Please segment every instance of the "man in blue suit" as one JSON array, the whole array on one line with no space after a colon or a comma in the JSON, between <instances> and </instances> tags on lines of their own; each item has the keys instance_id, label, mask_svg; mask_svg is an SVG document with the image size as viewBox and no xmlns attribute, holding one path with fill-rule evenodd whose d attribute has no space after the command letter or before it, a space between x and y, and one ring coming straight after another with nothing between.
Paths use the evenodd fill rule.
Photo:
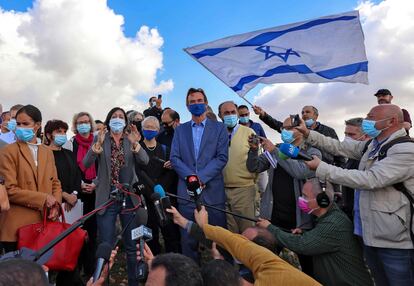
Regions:
<instances>
[{"instance_id":1,"label":"man in blue suit","mask_svg":"<svg viewBox=\"0 0 414 286\"><path fill-rule=\"evenodd\" d=\"M187 190L185 180L187 176L195 175L199 178L202 188L201 198L202 202L224 209L226 201L222 171L226 164L228 159L228 133L223 123L210 120L206 116L207 97L202 89L198 89L190 88L187 93L186 100L187 109L192 113L192 119L176 128L172 144L171 151L170 160L174 169L177 173L179 177L178 188L178 195L190 199ZM181 232L182 253L198 262L198 243L192 238L188 234L183 228ZM194 221L194 214L195 204L187 202L182 200L178 200L179 211L185 217L190 220ZM224 213L217 211L209 210L209 222L214 225L226 227L226 217Z\"/></svg>"}]
</instances>

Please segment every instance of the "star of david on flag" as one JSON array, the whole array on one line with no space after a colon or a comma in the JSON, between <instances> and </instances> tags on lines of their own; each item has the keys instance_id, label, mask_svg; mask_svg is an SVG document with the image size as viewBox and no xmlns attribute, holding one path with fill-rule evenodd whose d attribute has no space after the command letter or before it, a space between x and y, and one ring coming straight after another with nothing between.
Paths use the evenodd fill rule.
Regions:
<instances>
[{"instance_id":1,"label":"star of david on flag","mask_svg":"<svg viewBox=\"0 0 414 286\"><path fill-rule=\"evenodd\" d=\"M368 83L368 63L365 51L363 30L360 23L358 10L297 23L236 35L184 49L192 57L215 75L240 96L244 96L247 92L259 83L270 84L274 83L307 82L314 83L331 82Z\"/></svg>"}]
</instances>

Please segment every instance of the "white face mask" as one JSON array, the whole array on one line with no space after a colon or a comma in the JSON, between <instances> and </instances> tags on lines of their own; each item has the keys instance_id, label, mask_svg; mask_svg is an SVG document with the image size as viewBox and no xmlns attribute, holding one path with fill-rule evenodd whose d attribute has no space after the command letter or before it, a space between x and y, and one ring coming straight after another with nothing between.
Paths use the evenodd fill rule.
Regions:
<instances>
[{"instance_id":1,"label":"white face mask","mask_svg":"<svg viewBox=\"0 0 414 286\"><path fill-rule=\"evenodd\" d=\"M360 140L365 137L367 135L363 134L361 136L356 139L354 139L348 136L345 136L344 141L345 143L345 141L348 142L353 142L363 141L365 140Z\"/></svg>"}]
</instances>

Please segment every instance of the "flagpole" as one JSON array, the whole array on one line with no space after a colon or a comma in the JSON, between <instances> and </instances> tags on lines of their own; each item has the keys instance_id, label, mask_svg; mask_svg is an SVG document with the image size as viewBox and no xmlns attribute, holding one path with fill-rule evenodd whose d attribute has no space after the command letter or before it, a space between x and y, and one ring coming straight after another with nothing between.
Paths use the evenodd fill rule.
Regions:
<instances>
[{"instance_id":1,"label":"flagpole","mask_svg":"<svg viewBox=\"0 0 414 286\"><path fill-rule=\"evenodd\" d=\"M254 105L248 100L243 96L238 96L244 100L253 108Z\"/></svg>"}]
</instances>

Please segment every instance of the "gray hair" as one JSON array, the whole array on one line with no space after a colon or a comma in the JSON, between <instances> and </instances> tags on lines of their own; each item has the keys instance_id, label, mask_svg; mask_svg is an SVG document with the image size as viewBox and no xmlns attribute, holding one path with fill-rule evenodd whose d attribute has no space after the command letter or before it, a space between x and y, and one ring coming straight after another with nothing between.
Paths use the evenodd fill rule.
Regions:
<instances>
[{"instance_id":1,"label":"gray hair","mask_svg":"<svg viewBox=\"0 0 414 286\"><path fill-rule=\"evenodd\" d=\"M322 180L314 177L315 178L308 179L307 183L308 182L310 182L312 185L312 191L315 196L315 199L318 194L323 192L321 184ZM330 200L330 204L332 204L334 200L334 190L333 186L330 182L326 181L325 180L326 185L325 192L326 193Z\"/></svg>"},{"instance_id":2,"label":"gray hair","mask_svg":"<svg viewBox=\"0 0 414 286\"><path fill-rule=\"evenodd\" d=\"M237 111L237 107L238 107L236 103L233 101L224 101L226 102L222 102L218 107L218 113L220 116L221 112L221 107L225 104L230 103L234 104L234 105Z\"/></svg>"},{"instance_id":3,"label":"gray hair","mask_svg":"<svg viewBox=\"0 0 414 286\"><path fill-rule=\"evenodd\" d=\"M140 116L144 119L145 117L141 112L137 111L132 111L127 115L128 121L128 122L132 122L136 120L134 120L137 115L142 115Z\"/></svg>"},{"instance_id":4,"label":"gray hair","mask_svg":"<svg viewBox=\"0 0 414 286\"><path fill-rule=\"evenodd\" d=\"M142 122L142 128L144 128L147 123L152 122L153 122L158 130L160 130L160 126L159 122L157 118L153 116L149 116L145 118Z\"/></svg>"},{"instance_id":5,"label":"gray hair","mask_svg":"<svg viewBox=\"0 0 414 286\"><path fill-rule=\"evenodd\" d=\"M91 133L95 131L96 129L96 125L94 120L90 113L86 112L78 112L80 113L76 113L73 117L72 124L72 131L76 134L78 134L76 121L81 117L84 116L88 116L90 122L91 128Z\"/></svg>"},{"instance_id":6,"label":"gray hair","mask_svg":"<svg viewBox=\"0 0 414 286\"><path fill-rule=\"evenodd\" d=\"M363 119L362 117L355 117L357 118L353 118L346 120L345 121L345 125L353 126L357 127L361 127Z\"/></svg>"}]
</instances>

